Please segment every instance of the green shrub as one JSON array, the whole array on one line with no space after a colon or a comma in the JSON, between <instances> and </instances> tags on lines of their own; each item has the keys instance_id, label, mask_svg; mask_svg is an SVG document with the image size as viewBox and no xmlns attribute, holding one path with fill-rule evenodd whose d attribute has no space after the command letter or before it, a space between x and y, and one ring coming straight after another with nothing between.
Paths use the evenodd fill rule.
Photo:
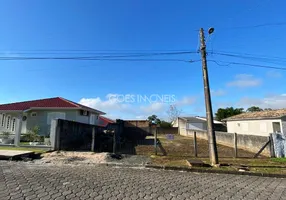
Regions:
<instances>
[{"instance_id":1,"label":"green shrub","mask_svg":"<svg viewBox=\"0 0 286 200\"><path fill-rule=\"evenodd\" d=\"M27 134L25 136L25 140L32 142L39 142L41 140L41 136L39 134L40 129L39 126L34 126L32 129L28 130Z\"/></svg>"},{"instance_id":2,"label":"green shrub","mask_svg":"<svg viewBox=\"0 0 286 200\"><path fill-rule=\"evenodd\" d=\"M2 134L2 138L9 138L9 137L11 134L11 132L5 131L3 132L2 132L1 136Z\"/></svg>"}]
</instances>

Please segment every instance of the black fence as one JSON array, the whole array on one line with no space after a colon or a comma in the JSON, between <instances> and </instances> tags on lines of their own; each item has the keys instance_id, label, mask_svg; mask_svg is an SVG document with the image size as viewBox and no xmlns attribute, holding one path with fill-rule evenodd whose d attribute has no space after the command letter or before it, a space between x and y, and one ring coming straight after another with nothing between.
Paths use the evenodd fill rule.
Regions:
<instances>
[{"instance_id":1,"label":"black fence","mask_svg":"<svg viewBox=\"0 0 286 200\"><path fill-rule=\"evenodd\" d=\"M58 119L57 121L56 134L57 134L56 139L57 149L60 150L68 150L77 151L75 150L89 151L92 149L93 135L93 131L95 132L94 137L94 144L97 148L99 151L102 137L103 134L104 136L104 128L102 127L71 121Z\"/></svg>"}]
</instances>

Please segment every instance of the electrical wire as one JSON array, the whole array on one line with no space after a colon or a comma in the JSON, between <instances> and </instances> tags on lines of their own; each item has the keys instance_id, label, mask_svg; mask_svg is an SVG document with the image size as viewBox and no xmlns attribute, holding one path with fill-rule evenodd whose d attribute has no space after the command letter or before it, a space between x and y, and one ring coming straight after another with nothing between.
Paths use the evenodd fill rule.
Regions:
<instances>
[{"instance_id":1,"label":"electrical wire","mask_svg":"<svg viewBox=\"0 0 286 200\"><path fill-rule=\"evenodd\" d=\"M214 54L223 56L234 57L236 58L249 60L254 61L263 62L273 64L286 64L286 58L277 58L263 57L255 55L240 55L224 53L214 53Z\"/></svg>"},{"instance_id":2,"label":"electrical wire","mask_svg":"<svg viewBox=\"0 0 286 200\"><path fill-rule=\"evenodd\" d=\"M27 57L21 56L23 57L16 56L12 56L0 57L0 60L98 60L108 58L121 58L140 57L161 56L179 55L195 53L198 53L194 51L183 51L181 52L169 52L153 53L137 54L133 55L135 54L129 55L131 54L125 55L112 55L94 56L88 56L82 57L84 56L65 57L48 57L50 56L42 57Z\"/></svg>"},{"instance_id":3,"label":"electrical wire","mask_svg":"<svg viewBox=\"0 0 286 200\"><path fill-rule=\"evenodd\" d=\"M286 58L284 57L271 56L265 55L260 55L245 53L229 52L221 51L217 51L219 52L214 53L220 55L233 56L237 56L246 57L244 56L250 57L270 59L276 59L285 60L286 62Z\"/></svg>"},{"instance_id":4,"label":"electrical wire","mask_svg":"<svg viewBox=\"0 0 286 200\"><path fill-rule=\"evenodd\" d=\"M271 26L281 26L286 25L286 22L276 22L274 23L268 23L255 25L249 26L244 26L230 27L222 28L225 30L242 29L246 29L257 28Z\"/></svg>"},{"instance_id":5,"label":"electrical wire","mask_svg":"<svg viewBox=\"0 0 286 200\"><path fill-rule=\"evenodd\" d=\"M264 68L273 69L282 70L286 70L286 68L280 67L276 67L263 65L251 64L247 63L233 62L222 61L214 60L209 60L207 61L213 62L218 65L221 66L239 65L247 66L251 67ZM228 63L226 64L220 64L219 62Z\"/></svg>"}]
</instances>

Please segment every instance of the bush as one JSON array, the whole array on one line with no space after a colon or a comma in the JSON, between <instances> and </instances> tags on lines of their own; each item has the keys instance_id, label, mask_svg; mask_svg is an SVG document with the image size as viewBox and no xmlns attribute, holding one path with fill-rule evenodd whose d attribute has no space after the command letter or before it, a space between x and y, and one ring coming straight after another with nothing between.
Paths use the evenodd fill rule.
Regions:
<instances>
[{"instance_id":1,"label":"bush","mask_svg":"<svg viewBox=\"0 0 286 200\"><path fill-rule=\"evenodd\" d=\"M27 131L29 132L25 135L25 140L31 142L39 142L41 140L41 136L39 134L40 129L39 126L36 126L31 129Z\"/></svg>"},{"instance_id":2,"label":"bush","mask_svg":"<svg viewBox=\"0 0 286 200\"><path fill-rule=\"evenodd\" d=\"M3 131L5 132L2 132L1 136L3 137L1 138L10 138L8 137L12 134L11 133L7 131Z\"/></svg>"}]
</instances>

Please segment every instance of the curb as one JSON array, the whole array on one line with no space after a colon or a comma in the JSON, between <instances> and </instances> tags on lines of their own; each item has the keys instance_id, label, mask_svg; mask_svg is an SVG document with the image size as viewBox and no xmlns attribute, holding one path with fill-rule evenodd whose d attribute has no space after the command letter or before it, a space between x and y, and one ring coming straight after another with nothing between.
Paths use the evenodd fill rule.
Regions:
<instances>
[{"instance_id":1,"label":"curb","mask_svg":"<svg viewBox=\"0 0 286 200\"><path fill-rule=\"evenodd\" d=\"M150 165L146 165L145 168L156 169L178 171L191 172L204 173L223 174L242 175L254 176L267 177L282 178L286 178L286 174L272 174L266 173L248 172L229 171L215 170L197 169L188 168L184 167L178 167L162 166Z\"/></svg>"}]
</instances>

